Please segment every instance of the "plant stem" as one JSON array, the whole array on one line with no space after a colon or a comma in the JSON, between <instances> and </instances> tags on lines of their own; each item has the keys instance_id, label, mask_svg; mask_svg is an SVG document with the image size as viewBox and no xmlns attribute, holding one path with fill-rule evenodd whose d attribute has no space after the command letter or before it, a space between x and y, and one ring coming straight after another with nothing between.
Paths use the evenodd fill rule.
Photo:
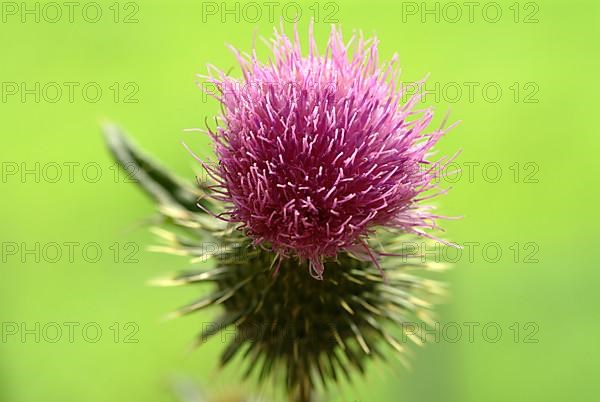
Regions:
<instances>
[{"instance_id":1,"label":"plant stem","mask_svg":"<svg viewBox=\"0 0 600 402\"><path fill-rule=\"evenodd\" d=\"M290 394L290 402L313 402L312 393L312 389L310 381L301 381L298 385Z\"/></svg>"}]
</instances>

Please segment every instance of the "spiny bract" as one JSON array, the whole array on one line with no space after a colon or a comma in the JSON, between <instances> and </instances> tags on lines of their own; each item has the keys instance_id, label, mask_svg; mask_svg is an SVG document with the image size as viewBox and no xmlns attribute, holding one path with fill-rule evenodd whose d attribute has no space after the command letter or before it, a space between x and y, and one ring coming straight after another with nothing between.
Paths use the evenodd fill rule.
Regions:
<instances>
[{"instance_id":1,"label":"spiny bract","mask_svg":"<svg viewBox=\"0 0 600 402\"><path fill-rule=\"evenodd\" d=\"M189 314L211 306L222 305L223 313L209 324L205 324L197 339L197 345L217 334L228 342L221 356L221 365L227 364L238 354L247 365L245 377L254 372L261 383L270 378L283 378L292 401L309 401L312 389L325 388L343 379L350 380L352 371L364 373L367 359L371 357L386 359L381 347L386 344L399 352L403 352L407 338L420 344L421 340L414 332L423 320L430 321L432 302L444 289L439 283L419 276L418 271L439 269L438 265L425 262L418 253L414 236L380 235L378 239L384 251L404 256L386 259L381 263L387 274L384 279L373 262L358 259L344 252L338 254L338 259L325 262L328 274L324 281L316 281L306 273L306 263L294 258L285 259L275 276L273 266L275 253L252 246L251 241L231 226L218 228L180 210L173 216L180 224L187 219L186 227L200 226L205 234L217 230L213 241L161 231L157 231L169 244L161 250L203 259L210 254L215 264L213 269L185 272L157 283L164 285L214 283L214 291L176 311L173 316ZM400 338L389 331L390 325L399 329Z\"/></svg>"}]
</instances>

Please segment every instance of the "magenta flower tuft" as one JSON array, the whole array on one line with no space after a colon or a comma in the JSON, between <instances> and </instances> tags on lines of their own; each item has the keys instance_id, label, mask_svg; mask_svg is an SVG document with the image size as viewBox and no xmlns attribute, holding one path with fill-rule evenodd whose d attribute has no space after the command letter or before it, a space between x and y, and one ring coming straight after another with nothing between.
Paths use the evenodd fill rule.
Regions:
<instances>
[{"instance_id":1,"label":"magenta flower tuft","mask_svg":"<svg viewBox=\"0 0 600 402\"><path fill-rule=\"evenodd\" d=\"M416 93L404 104L402 86L398 79L397 54L385 66L378 63L377 39L364 40L362 36L354 37L345 45L340 31L333 27L325 52L320 55L310 28L308 55L302 54L297 31L293 40L277 29L271 43L273 59L261 64L254 51L251 56L235 52L243 73L243 79L234 79L217 69L207 78L219 88L216 96L224 108L216 130L209 131L216 144L218 167L204 166L218 183L213 189L215 198L232 207L220 216L229 221L238 223L256 244L272 248L281 258L293 255L309 260L313 277L322 278L324 269L323 260L343 250L369 256L376 263L376 258L365 242L375 227L382 226L431 237L422 230L436 227L437 216L417 203L431 196L422 194L436 186L441 161L428 163L427 154L443 133L441 129L425 133L433 115L432 109L414 110L421 97Z\"/></svg>"}]
</instances>

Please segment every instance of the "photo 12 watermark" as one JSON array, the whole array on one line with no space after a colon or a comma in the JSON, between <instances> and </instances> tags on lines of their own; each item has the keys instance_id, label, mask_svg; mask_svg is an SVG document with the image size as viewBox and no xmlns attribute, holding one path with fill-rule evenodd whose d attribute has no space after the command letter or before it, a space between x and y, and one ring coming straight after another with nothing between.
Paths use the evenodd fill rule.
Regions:
<instances>
[{"instance_id":1,"label":"photo 12 watermark","mask_svg":"<svg viewBox=\"0 0 600 402\"><path fill-rule=\"evenodd\" d=\"M92 161L87 162L69 161L32 162L18 161L4 161L0 163L0 183L5 184L9 183L32 184L49 183L47 184L66 183L82 183L93 184L101 182L114 183L136 183L136 175L141 172L141 168L137 165L133 163L129 163L122 166L117 163L103 163Z\"/></svg>"},{"instance_id":2,"label":"photo 12 watermark","mask_svg":"<svg viewBox=\"0 0 600 402\"><path fill-rule=\"evenodd\" d=\"M475 241L455 242L455 247L449 246L438 242L416 241L399 242L399 249L403 250L398 256L403 262L408 263L416 260L422 262L448 263L455 264L460 262L471 263L484 263L488 264L507 263L511 263L536 264L540 263L539 255L540 249L539 243L535 241L514 241L506 243L499 241Z\"/></svg>"},{"instance_id":3,"label":"photo 12 watermark","mask_svg":"<svg viewBox=\"0 0 600 402\"><path fill-rule=\"evenodd\" d=\"M49 344L64 343L85 343L96 344L103 340L114 343L133 344L139 343L138 335L140 328L136 322L127 322L123 323L115 322L106 324L92 321L84 322L71 321L61 322L47 322L3 321L0 326L0 342L5 344L16 343L34 343L38 344L43 343Z\"/></svg>"},{"instance_id":4,"label":"photo 12 watermark","mask_svg":"<svg viewBox=\"0 0 600 402\"><path fill-rule=\"evenodd\" d=\"M536 184L540 183L540 167L538 163L531 161L498 162L492 161L452 161L448 163L436 165L433 169L437 178L433 181L437 184L446 184L467 183L471 184L480 183L492 184L501 183L528 184ZM425 165L421 168L428 171L432 170L430 166Z\"/></svg>"},{"instance_id":5,"label":"photo 12 watermark","mask_svg":"<svg viewBox=\"0 0 600 402\"><path fill-rule=\"evenodd\" d=\"M5 104L12 103L47 103L51 104L60 103L87 103L94 104L104 100L116 103L139 103L139 96L140 86L134 81L103 83L92 81L83 82L79 81L65 81L61 82L55 81L44 82L36 81L32 82L18 81L1 81L0 86L0 101Z\"/></svg>"},{"instance_id":6,"label":"photo 12 watermark","mask_svg":"<svg viewBox=\"0 0 600 402\"><path fill-rule=\"evenodd\" d=\"M39 24L44 23L48 24L69 23L87 23L94 24L106 21L118 24L135 24L139 22L139 16L140 6L138 2L115 2L108 4L103 4L93 1L37 1L33 2L15 1L1 1L0 6L0 22L5 23Z\"/></svg>"},{"instance_id":7,"label":"photo 12 watermark","mask_svg":"<svg viewBox=\"0 0 600 402\"><path fill-rule=\"evenodd\" d=\"M238 23L242 22L251 23L265 22L276 23L282 20L288 23L294 23L304 19L313 21L316 23L335 23L339 22L338 15L340 8L339 3L333 1L319 2L315 2L308 4L291 1L278 2L276 1L266 1L262 2L250 1L225 2L219 1L202 1L201 12L201 21L204 23L210 22L231 23Z\"/></svg>"},{"instance_id":8,"label":"photo 12 watermark","mask_svg":"<svg viewBox=\"0 0 600 402\"><path fill-rule=\"evenodd\" d=\"M531 344L535 344L539 343L538 334L540 329L538 323L532 321L523 323L515 322L505 325L495 321L482 322L476 321L457 322L453 321L441 323L436 322L432 325L421 322L409 322L402 324L402 332L401 341L406 342L410 339L417 339L427 343L457 343L462 342L471 344L480 342L493 344L505 340L515 343Z\"/></svg>"},{"instance_id":9,"label":"photo 12 watermark","mask_svg":"<svg viewBox=\"0 0 600 402\"><path fill-rule=\"evenodd\" d=\"M403 102L409 101L413 96L418 95L421 103L448 103L452 104L460 102L475 103L486 103L495 104L503 100L508 100L514 103L531 104L535 104L540 102L539 97L540 87L538 83L534 81L527 81L521 82L515 81L507 84L494 81L464 81L438 82L429 80L424 82L414 82L402 83L400 87L403 94L402 98Z\"/></svg>"},{"instance_id":10,"label":"photo 12 watermark","mask_svg":"<svg viewBox=\"0 0 600 402\"><path fill-rule=\"evenodd\" d=\"M423 23L443 23L452 24L464 22L469 23L474 23L481 22L493 24L503 21L508 21L517 24L535 24L539 23L539 17L540 5L536 2L515 2L508 4L503 4L493 1L480 2L476 1L457 2L453 1L443 2L405 1L400 3L400 21L404 23L417 21Z\"/></svg>"},{"instance_id":11,"label":"photo 12 watermark","mask_svg":"<svg viewBox=\"0 0 600 402\"><path fill-rule=\"evenodd\" d=\"M79 241L52 241L48 242L32 241L1 241L0 246L0 260L4 264L8 263L35 264L44 263L53 264L64 263L71 264L80 263L93 264L103 262L130 264L138 264L140 247L137 242L112 242L108 244L104 244L94 241L83 242Z\"/></svg>"}]
</instances>

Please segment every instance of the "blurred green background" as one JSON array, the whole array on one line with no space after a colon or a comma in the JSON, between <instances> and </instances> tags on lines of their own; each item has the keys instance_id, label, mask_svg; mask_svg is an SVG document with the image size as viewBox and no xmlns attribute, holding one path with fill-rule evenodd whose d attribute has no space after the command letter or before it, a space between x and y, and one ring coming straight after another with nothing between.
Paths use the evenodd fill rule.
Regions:
<instances>
[{"instance_id":1,"label":"blurred green background","mask_svg":"<svg viewBox=\"0 0 600 402\"><path fill-rule=\"evenodd\" d=\"M397 51L408 83L430 73L426 103L436 107L439 121L446 112L462 123L439 144L440 155L463 149L457 162L463 170L449 195L437 201L443 213L465 215L461 221L444 222L447 238L467 246L444 278L452 288L450 300L438 310L443 336L423 348L413 348L411 369L392 363L393 371L374 365L366 379L333 391L326 401L434 401L457 402L593 400L598 394L598 280L596 246L598 221L597 126L590 118L598 89L599 5L593 1L486 2L464 3L369 1L254 3L149 0L141 2L52 3L2 2L0 78L2 82L0 159L2 163L0 210L2 252L0 272L0 401L173 401L172 383L182 376L220 396L238 387L234 368L218 374L215 369L221 342L217 339L189 354L186 348L208 314L162 323L162 315L197 296L198 289L148 287L146 281L189 266L182 258L149 253L144 248L155 241L145 227L154 215L153 204L116 170L105 149L98 124L106 118L120 123L150 152L190 181L198 168L180 143L184 140L202 154L211 154L208 139L181 129L201 126L220 109L195 86L195 73L205 73L207 62L239 73L225 42L248 51L255 35L268 36L281 17L288 20L300 9L299 32L304 33L311 17L315 17L318 43L324 45L331 22L339 22L347 35L356 29L378 36L383 60Z\"/></svg>"}]
</instances>

